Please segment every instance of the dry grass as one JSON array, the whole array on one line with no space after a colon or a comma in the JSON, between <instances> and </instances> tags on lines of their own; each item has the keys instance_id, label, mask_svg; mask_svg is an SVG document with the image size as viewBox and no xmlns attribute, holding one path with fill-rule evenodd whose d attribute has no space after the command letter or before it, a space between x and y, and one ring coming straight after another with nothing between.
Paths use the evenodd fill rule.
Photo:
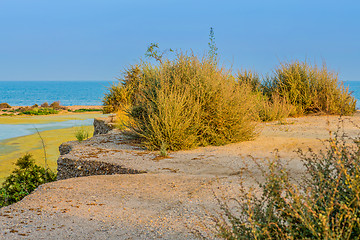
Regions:
<instances>
[{"instance_id":1,"label":"dry grass","mask_svg":"<svg viewBox=\"0 0 360 240\"><path fill-rule=\"evenodd\" d=\"M296 116L296 108L292 105L288 103L285 99L279 97L278 95L274 94L271 99L271 100L265 96L260 96L259 99L259 103L258 107L259 115L260 119L265 122L279 120L286 118L290 116Z\"/></svg>"},{"instance_id":2,"label":"dry grass","mask_svg":"<svg viewBox=\"0 0 360 240\"><path fill-rule=\"evenodd\" d=\"M209 57L200 59L193 55L180 54L173 60L164 59L156 65L145 62L132 66L125 71L125 77L116 85L111 86L109 93L104 96L104 112L118 112L119 129L130 128L143 139L143 143L150 149L157 150L166 146L170 150L188 149L200 146L213 145L221 145L234 142L250 140L256 136L255 129L255 122L259 120L264 121L280 120L289 116L298 116L310 113L321 113L347 115L354 113L356 100L339 82L336 74L328 71L325 66L321 68L311 66L307 63L295 62L282 64L274 71L274 75L263 82L255 71L241 71L235 76L225 69L220 67L216 61Z\"/></svg>"},{"instance_id":3,"label":"dry grass","mask_svg":"<svg viewBox=\"0 0 360 240\"><path fill-rule=\"evenodd\" d=\"M109 89L109 93L105 94L103 101L103 112L106 113L119 112L126 110L129 105L135 100L139 90L141 89L140 79L140 69L138 65L131 66L125 71L125 75L124 79L117 79L120 81L116 84L113 84Z\"/></svg>"},{"instance_id":4,"label":"dry grass","mask_svg":"<svg viewBox=\"0 0 360 240\"><path fill-rule=\"evenodd\" d=\"M344 87L342 83L339 82L337 74L327 70L325 65L320 68L316 66L312 66L306 62L295 61L290 63L282 63L274 72L274 76L268 79L264 87L264 91L270 98L275 94L284 99L289 103L295 106L298 115L301 115L309 113L316 113L320 112L329 114L349 115L355 113L356 99L350 94L349 89Z\"/></svg>"},{"instance_id":5,"label":"dry grass","mask_svg":"<svg viewBox=\"0 0 360 240\"><path fill-rule=\"evenodd\" d=\"M236 208L232 207L226 202L221 203L224 211L224 219L217 219L219 234L222 238L231 239L358 239L360 234L360 160L359 156L360 146L356 139L348 139L342 134L329 139L327 152L316 154L310 151L306 154L299 151L306 169L303 179L300 183L293 183L286 168L277 160L258 165L264 175L265 181L258 186L259 192L243 187L240 195L236 200Z\"/></svg>"},{"instance_id":6,"label":"dry grass","mask_svg":"<svg viewBox=\"0 0 360 240\"><path fill-rule=\"evenodd\" d=\"M228 143L252 139L256 134L254 130L257 118L256 107L257 102L256 96L251 89L251 84L244 82L238 83L234 77L227 70L218 67L218 64L209 58L199 59L192 55L179 54L174 61L164 60L158 65L153 65L143 62L141 64L130 67L125 73L125 78L117 85L112 86L108 95L104 99L104 107L105 111L127 112L129 119L128 123L123 122L123 126L128 126L142 138L145 145L150 149L159 149L166 145L169 150L187 149L199 146L214 145L220 145ZM127 120L123 113L119 118Z\"/></svg>"},{"instance_id":7,"label":"dry grass","mask_svg":"<svg viewBox=\"0 0 360 240\"><path fill-rule=\"evenodd\" d=\"M200 60L194 56L179 55L174 61L166 60L159 66L153 66L145 63L141 67L142 74L140 81L144 84L130 112L134 122L132 129L145 139L147 146L151 149L159 149L165 144L169 150L177 150L209 145L220 145L232 142L248 140L255 136L255 128L256 112L255 108L256 100L248 84L238 84L229 72L224 69L220 68L209 59L205 58Z\"/></svg>"}]
</instances>

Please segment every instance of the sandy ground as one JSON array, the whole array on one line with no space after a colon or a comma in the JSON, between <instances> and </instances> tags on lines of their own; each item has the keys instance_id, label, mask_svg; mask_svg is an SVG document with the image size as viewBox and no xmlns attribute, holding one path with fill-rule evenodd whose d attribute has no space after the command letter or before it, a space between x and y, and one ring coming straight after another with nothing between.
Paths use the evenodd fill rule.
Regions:
<instances>
[{"instance_id":1,"label":"sandy ground","mask_svg":"<svg viewBox=\"0 0 360 240\"><path fill-rule=\"evenodd\" d=\"M162 159L158 157L158 153L141 150L135 145L126 144L119 135L100 136L84 142L82 148L75 149L71 154L75 158L79 153L84 158L96 158L106 161L119 161L123 166L147 171L148 173L136 175L95 176L69 179L42 185L35 192L16 204L0 209L0 239L164 239L190 239L195 238L194 232L200 232L210 238L215 238L213 216L219 216L220 209L217 197L227 202L238 194L240 180L247 186L253 185L257 179L261 181L261 174L253 160L273 159L277 150L282 161L286 163L294 179L300 178L304 170L298 155L293 151L299 148L306 149L310 146L315 152L326 148L322 140L329 139L329 133L333 134L340 124L347 135L353 137L359 137L360 113L352 117L344 117L340 122L337 116L317 116L287 119L286 122L273 122L259 125L259 137L253 141L233 144L225 146L200 148L188 151L172 152L169 158ZM95 148L99 152L86 155L86 151L93 151Z\"/></svg>"}]
</instances>

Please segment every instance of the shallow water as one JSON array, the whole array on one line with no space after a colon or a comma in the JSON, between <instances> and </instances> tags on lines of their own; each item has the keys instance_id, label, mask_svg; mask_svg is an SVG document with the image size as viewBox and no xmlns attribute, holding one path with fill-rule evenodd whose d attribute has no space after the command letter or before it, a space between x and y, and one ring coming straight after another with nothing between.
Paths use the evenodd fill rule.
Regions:
<instances>
[{"instance_id":1,"label":"shallow water","mask_svg":"<svg viewBox=\"0 0 360 240\"><path fill-rule=\"evenodd\" d=\"M46 123L42 124L0 124L0 141L6 139L29 135L37 133L36 129L40 132L48 130L52 130L65 128L69 128L77 126L89 126L93 124L93 119L91 118L92 119L78 120L71 120L59 122ZM1 148L1 143L0 146Z\"/></svg>"},{"instance_id":2,"label":"shallow water","mask_svg":"<svg viewBox=\"0 0 360 240\"><path fill-rule=\"evenodd\" d=\"M105 117L100 113L84 113L79 114L50 115L42 116L6 116L0 117L0 185L6 176L8 176L14 168L14 164L18 158L27 153L32 154L37 164L44 167L44 154L42 142L35 128L37 128L44 142L46 150L48 165L51 169L55 171L57 166L56 162L59 155L58 147L64 142L76 140L75 134L77 130L85 126L84 128L91 136L93 132L93 119L97 117Z\"/></svg>"},{"instance_id":3,"label":"shallow water","mask_svg":"<svg viewBox=\"0 0 360 240\"><path fill-rule=\"evenodd\" d=\"M44 167L45 165L45 158L44 151L41 139L39 138L38 134L33 134L20 137L8 139L0 141L0 184L11 172L15 168L14 164L18 158L22 156L27 153L32 154L37 164ZM57 165L57 160L59 156L59 152L58 148L64 142L76 140L75 133L78 129L83 129L89 133L92 137L93 130L93 126L88 126L84 127L77 127L65 128L53 130L49 130L41 132L41 136L44 142L46 151L47 163L51 170L56 171Z\"/></svg>"}]
</instances>

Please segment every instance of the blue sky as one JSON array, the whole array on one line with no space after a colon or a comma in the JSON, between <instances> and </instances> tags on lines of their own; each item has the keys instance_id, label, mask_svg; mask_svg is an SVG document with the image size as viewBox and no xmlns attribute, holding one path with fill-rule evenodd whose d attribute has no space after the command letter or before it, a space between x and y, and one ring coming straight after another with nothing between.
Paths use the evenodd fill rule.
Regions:
<instances>
[{"instance_id":1,"label":"blue sky","mask_svg":"<svg viewBox=\"0 0 360 240\"><path fill-rule=\"evenodd\" d=\"M144 54L148 45L152 42L157 42L162 49L169 48L187 50L193 50L197 55L208 52L209 28L213 27L221 61L225 66L235 69L251 69L263 74L269 73L278 65L279 61L307 60L320 65L326 60L328 68L338 72L342 80L360 80L360 1L275 0L251 1L222 1L154 0L148 1L90 0L0 0L0 81L33 80L97 80L112 81L121 74L124 68L139 61L140 57L144 58Z\"/></svg>"}]
</instances>

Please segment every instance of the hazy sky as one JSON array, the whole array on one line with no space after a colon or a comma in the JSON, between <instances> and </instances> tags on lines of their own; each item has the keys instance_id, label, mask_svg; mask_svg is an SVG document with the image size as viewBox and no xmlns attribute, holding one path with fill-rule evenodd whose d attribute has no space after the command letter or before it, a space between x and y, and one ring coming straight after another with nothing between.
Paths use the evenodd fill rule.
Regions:
<instances>
[{"instance_id":1,"label":"hazy sky","mask_svg":"<svg viewBox=\"0 0 360 240\"><path fill-rule=\"evenodd\" d=\"M209 31L210 27L214 27L216 43L222 63L234 69L244 68L255 70L262 74L269 73L280 61L297 59L306 60L320 64L325 60L329 68L338 72L342 80L360 80L360 1L283 0L216 1L158 0L129 1L115 0L0 0L0 81L9 80L103 80L112 81L115 77L120 76L123 69L130 64L136 63L144 54L148 45L152 42L157 42L162 49L169 48L187 50L192 50L199 55L208 51Z\"/></svg>"}]
</instances>

